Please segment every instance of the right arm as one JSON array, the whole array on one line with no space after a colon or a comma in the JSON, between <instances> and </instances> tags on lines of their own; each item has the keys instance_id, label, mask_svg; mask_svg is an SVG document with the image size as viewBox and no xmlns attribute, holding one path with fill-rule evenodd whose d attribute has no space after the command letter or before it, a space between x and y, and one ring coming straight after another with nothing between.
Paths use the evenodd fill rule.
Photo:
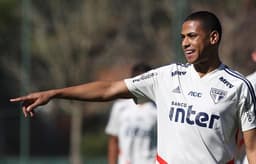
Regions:
<instances>
[{"instance_id":1,"label":"right arm","mask_svg":"<svg viewBox=\"0 0 256 164\"><path fill-rule=\"evenodd\" d=\"M243 132L244 140L246 151L246 155L248 159L249 163L250 164L256 164L256 128Z\"/></svg>"},{"instance_id":2,"label":"right arm","mask_svg":"<svg viewBox=\"0 0 256 164\"><path fill-rule=\"evenodd\" d=\"M43 105L48 103L51 99L56 98L68 99L86 101L107 101L112 100L118 98L133 98L133 95L131 94L126 86L125 82L122 80L120 81L98 81L80 85L64 88L58 89L54 89L46 91L31 93L25 96L10 99L11 102L23 102L22 107L23 112L26 117L28 115L33 116L33 110L38 106Z\"/></svg>"},{"instance_id":3,"label":"right arm","mask_svg":"<svg viewBox=\"0 0 256 164\"><path fill-rule=\"evenodd\" d=\"M117 164L119 151L118 142L118 137L116 136L109 135L108 144L108 164Z\"/></svg>"}]
</instances>

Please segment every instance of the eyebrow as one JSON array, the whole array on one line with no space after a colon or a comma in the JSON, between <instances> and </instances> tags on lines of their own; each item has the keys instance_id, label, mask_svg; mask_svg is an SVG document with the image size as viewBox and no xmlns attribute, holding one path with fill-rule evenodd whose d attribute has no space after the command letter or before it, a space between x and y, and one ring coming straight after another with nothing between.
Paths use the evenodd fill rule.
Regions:
<instances>
[{"instance_id":1,"label":"eyebrow","mask_svg":"<svg viewBox=\"0 0 256 164\"><path fill-rule=\"evenodd\" d=\"M191 35L197 34L196 35L199 33L195 32L190 32L185 34L181 33L180 32L180 36Z\"/></svg>"}]
</instances>

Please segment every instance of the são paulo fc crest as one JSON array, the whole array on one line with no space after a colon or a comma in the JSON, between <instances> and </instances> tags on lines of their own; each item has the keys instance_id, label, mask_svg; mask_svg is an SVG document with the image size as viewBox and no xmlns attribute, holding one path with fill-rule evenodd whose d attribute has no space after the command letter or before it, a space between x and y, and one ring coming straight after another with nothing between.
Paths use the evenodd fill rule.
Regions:
<instances>
[{"instance_id":1,"label":"s\u00e3o paulo fc crest","mask_svg":"<svg viewBox=\"0 0 256 164\"><path fill-rule=\"evenodd\" d=\"M219 103L220 101L221 100L226 97L227 92L219 89L213 88L211 88L210 93L212 99L215 104Z\"/></svg>"}]
</instances>

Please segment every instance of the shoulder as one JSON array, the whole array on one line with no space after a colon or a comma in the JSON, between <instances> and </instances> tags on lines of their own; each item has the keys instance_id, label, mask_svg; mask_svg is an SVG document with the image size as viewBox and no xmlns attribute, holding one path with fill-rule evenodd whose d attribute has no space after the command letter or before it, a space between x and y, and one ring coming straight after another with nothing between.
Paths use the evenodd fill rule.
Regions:
<instances>
[{"instance_id":1,"label":"shoulder","mask_svg":"<svg viewBox=\"0 0 256 164\"><path fill-rule=\"evenodd\" d=\"M134 105L135 104L133 100L131 99L116 99L118 100L114 101L113 106L113 108L126 108L127 106Z\"/></svg>"},{"instance_id":2,"label":"shoulder","mask_svg":"<svg viewBox=\"0 0 256 164\"><path fill-rule=\"evenodd\" d=\"M224 69L223 69L225 73L225 76L221 76L219 79L224 83L226 84L230 83L231 84L230 87L233 87L234 85L242 89L242 91L246 91L246 90L250 92L251 96L252 94L254 98L255 96L255 95L253 87L250 81L243 75L237 71L236 71L232 69L227 66L224 66Z\"/></svg>"},{"instance_id":3,"label":"shoulder","mask_svg":"<svg viewBox=\"0 0 256 164\"><path fill-rule=\"evenodd\" d=\"M244 85L244 84L247 85L250 83L248 79L243 75L239 72L235 70L234 70L229 67L225 65L224 64L223 69L225 73L225 77L232 81L236 82L236 83Z\"/></svg>"},{"instance_id":4,"label":"shoulder","mask_svg":"<svg viewBox=\"0 0 256 164\"><path fill-rule=\"evenodd\" d=\"M256 70L255 72L246 76L247 79L253 83L256 83Z\"/></svg>"},{"instance_id":5,"label":"shoulder","mask_svg":"<svg viewBox=\"0 0 256 164\"><path fill-rule=\"evenodd\" d=\"M154 70L155 72L162 73L170 73L172 74L176 72L176 73L180 71L185 71L192 65L190 64L177 63L173 63L168 65L162 66Z\"/></svg>"},{"instance_id":6,"label":"shoulder","mask_svg":"<svg viewBox=\"0 0 256 164\"><path fill-rule=\"evenodd\" d=\"M191 64L185 63L170 63L172 64L162 66L157 69L159 70L163 70L178 69L187 69L190 65L191 67Z\"/></svg>"}]
</instances>

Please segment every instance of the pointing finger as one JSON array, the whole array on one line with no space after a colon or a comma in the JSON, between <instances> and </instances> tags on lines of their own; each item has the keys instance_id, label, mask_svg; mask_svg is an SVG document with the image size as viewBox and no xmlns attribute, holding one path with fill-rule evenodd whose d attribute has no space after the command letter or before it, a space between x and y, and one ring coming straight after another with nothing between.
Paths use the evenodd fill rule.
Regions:
<instances>
[{"instance_id":1,"label":"pointing finger","mask_svg":"<svg viewBox=\"0 0 256 164\"><path fill-rule=\"evenodd\" d=\"M28 99L30 99L26 96L21 96L23 97L14 98L10 99L11 102L15 102L24 101Z\"/></svg>"}]
</instances>

